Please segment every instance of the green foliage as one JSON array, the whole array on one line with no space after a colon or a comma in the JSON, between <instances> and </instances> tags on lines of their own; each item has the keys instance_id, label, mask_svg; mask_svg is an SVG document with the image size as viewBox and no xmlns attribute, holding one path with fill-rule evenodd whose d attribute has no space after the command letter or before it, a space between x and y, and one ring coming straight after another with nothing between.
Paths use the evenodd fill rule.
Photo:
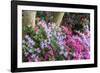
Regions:
<instances>
[{"instance_id":1,"label":"green foliage","mask_svg":"<svg viewBox=\"0 0 100 73\"><path fill-rule=\"evenodd\" d=\"M32 37L32 36L36 35L36 34L31 25L27 25L23 26L23 30L22 28L23 32L24 32Z\"/></svg>"},{"instance_id":2,"label":"green foliage","mask_svg":"<svg viewBox=\"0 0 100 73\"><path fill-rule=\"evenodd\" d=\"M30 36L36 43L34 47L36 48L40 46L40 41L48 38L47 37L45 30L44 32L44 28L43 28L39 26L38 25L39 30L40 31L36 32L35 33L34 28L31 27L33 26L27 25L23 27L23 33L26 32L24 33L30 35Z\"/></svg>"},{"instance_id":3,"label":"green foliage","mask_svg":"<svg viewBox=\"0 0 100 73\"><path fill-rule=\"evenodd\" d=\"M56 40L54 36L52 36L51 39L51 45L55 50L59 49L58 44L57 46Z\"/></svg>"},{"instance_id":4,"label":"green foliage","mask_svg":"<svg viewBox=\"0 0 100 73\"><path fill-rule=\"evenodd\" d=\"M62 55L57 54L55 58L56 58L57 62L59 60L64 60L64 56Z\"/></svg>"}]
</instances>

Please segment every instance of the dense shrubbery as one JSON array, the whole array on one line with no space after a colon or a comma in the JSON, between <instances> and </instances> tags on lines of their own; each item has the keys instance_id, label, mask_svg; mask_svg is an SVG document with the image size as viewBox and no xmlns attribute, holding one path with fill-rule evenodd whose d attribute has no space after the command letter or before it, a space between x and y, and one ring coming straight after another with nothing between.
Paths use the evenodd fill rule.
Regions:
<instances>
[{"instance_id":1,"label":"dense shrubbery","mask_svg":"<svg viewBox=\"0 0 100 73\"><path fill-rule=\"evenodd\" d=\"M75 60L86 59L90 59L90 39L89 22L89 18L83 15L84 16L77 14L76 16L73 12L73 14L69 14L69 17L68 15L68 14L64 16L63 21L62 21L60 26L57 26L55 22L51 21L48 21L48 22L42 17L38 17L38 20L35 27L33 29L32 25L25 25L23 28L23 32L25 32L25 34L23 36L22 46L23 54L23 62L29 62L46 61L50 61L67 60ZM79 19L76 18L79 17ZM82 27L82 28L80 27L81 25ZM89 17L88 14L87 16ZM68 17L66 17L67 15ZM76 19L78 20L75 20Z\"/></svg>"}]
</instances>

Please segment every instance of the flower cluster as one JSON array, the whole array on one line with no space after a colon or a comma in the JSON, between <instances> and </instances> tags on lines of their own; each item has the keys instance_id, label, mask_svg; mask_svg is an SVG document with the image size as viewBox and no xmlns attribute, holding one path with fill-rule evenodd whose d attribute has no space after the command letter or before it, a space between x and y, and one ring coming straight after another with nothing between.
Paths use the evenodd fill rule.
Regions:
<instances>
[{"instance_id":1,"label":"flower cluster","mask_svg":"<svg viewBox=\"0 0 100 73\"><path fill-rule=\"evenodd\" d=\"M54 23L53 22L51 23L46 23L46 21L41 19L33 29L32 27L28 25L27 27L26 25L24 30L26 33L23 38L22 46L23 50L23 61L26 62L31 62L46 61L67 60L77 60L86 59L90 59L90 32L88 28L85 32L84 30L84 32L76 31L73 32L71 28L72 27L64 26L65 25L58 26ZM76 32L76 34L73 33Z\"/></svg>"}]
</instances>

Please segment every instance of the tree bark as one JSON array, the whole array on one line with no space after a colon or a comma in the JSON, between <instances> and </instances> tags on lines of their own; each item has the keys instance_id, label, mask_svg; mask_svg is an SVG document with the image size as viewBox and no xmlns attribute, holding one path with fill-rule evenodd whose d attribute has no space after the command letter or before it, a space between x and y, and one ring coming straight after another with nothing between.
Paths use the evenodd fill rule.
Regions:
<instances>
[{"instance_id":1,"label":"tree bark","mask_svg":"<svg viewBox=\"0 0 100 73\"><path fill-rule=\"evenodd\" d=\"M55 13L54 16L53 21L57 24L55 25L60 26L62 20L64 15L64 12L58 12L60 13Z\"/></svg>"},{"instance_id":2,"label":"tree bark","mask_svg":"<svg viewBox=\"0 0 100 73\"><path fill-rule=\"evenodd\" d=\"M33 29L35 26L35 21L36 15L36 11L30 10L26 11L24 11L23 14L23 20L22 24L25 25L32 25Z\"/></svg>"}]
</instances>

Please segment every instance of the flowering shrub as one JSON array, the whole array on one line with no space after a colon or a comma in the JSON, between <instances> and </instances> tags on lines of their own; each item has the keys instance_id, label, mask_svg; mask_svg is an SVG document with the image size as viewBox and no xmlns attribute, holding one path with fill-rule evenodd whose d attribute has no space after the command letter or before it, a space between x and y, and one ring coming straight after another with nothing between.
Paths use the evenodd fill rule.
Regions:
<instances>
[{"instance_id":1,"label":"flowering shrub","mask_svg":"<svg viewBox=\"0 0 100 73\"><path fill-rule=\"evenodd\" d=\"M73 31L71 28L72 27L63 26L65 25L60 26L56 26L56 24L54 23L46 23L46 21L41 19L36 25L33 29L31 25L25 25L23 29L24 33L25 31L25 36L24 34L22 42L23 58L23 62L31 62L46 61L50 61L67 60L77 60L86 59L90 59L90 32L88 28L87 30L83 32L79 31L75 31L76 33L75 35Z\"/></svg>"}]
</instances>

